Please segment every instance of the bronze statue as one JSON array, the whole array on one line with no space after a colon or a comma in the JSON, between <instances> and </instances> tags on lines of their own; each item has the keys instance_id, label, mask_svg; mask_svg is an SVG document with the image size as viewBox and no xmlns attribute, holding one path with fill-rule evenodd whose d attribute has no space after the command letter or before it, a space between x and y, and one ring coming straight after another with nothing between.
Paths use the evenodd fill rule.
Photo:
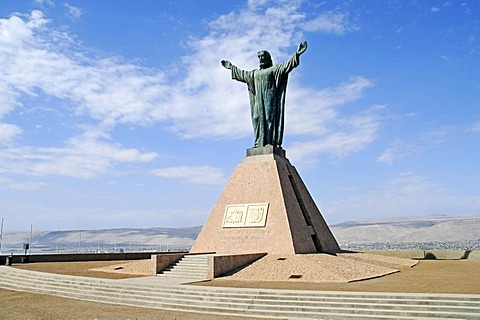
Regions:
<instances>
[{"instance_id":1,"label":"bronze statue","mask_svg":"<svg viewBox=\"0 0 480 320\"><path fill-rule=\"evenodd\" d=\"M290 59L283 63L274 66L270 53L264 50L258 52L259 64L259 69L248 71L242 70L237 67L227 60L222 60L221 63L226 69L230 69L232 78L236 80L247 84L249 94L252 122L254 131L255 139L254 147L261 147L268 146L281 147L283 139L286 90L289 72L299 65L299 57L307 48L307 42L303 41L298 47L297 51L292 55Z\"/></svg>"}]
</instances>

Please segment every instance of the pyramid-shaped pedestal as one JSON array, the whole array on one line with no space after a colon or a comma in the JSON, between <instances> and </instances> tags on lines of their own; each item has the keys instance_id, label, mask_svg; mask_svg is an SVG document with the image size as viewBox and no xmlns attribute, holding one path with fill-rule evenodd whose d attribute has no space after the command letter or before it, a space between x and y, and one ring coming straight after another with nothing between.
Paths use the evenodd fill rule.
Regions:
<instances>
[{"instance_id":1,"label":"pyramid-shaped pedestal","mask_svg":"<svg viewBox=\"0 0 480 320\"><path fill-rule=\"evenodd\" d=\"M335 253L340 251L338 244L296 170L285 156L285 152L282 148L265 147L248 149L246 157L237 167L196 240L190 252L194 253L215 252L219 254L267 253L274 254L290 254L324 252Z\"/></svg>"}]
</instances>

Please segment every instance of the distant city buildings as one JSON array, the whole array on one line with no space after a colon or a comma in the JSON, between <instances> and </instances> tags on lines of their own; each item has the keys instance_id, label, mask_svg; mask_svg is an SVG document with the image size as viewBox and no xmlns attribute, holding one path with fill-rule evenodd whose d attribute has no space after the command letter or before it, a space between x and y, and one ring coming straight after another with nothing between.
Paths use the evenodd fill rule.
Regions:
<instances>
[{"instance_id":1,"label":"distant city buildings","mask_svg":"<svg viewBox=\"0 0 480 320\"><path fill-rule=\"evenodd\" d=\"M357 251L368 250L382 251L395 250L471 250L473 251L480 250L480 239L476 240L460 241L437 242L439 241L423 242L416 242L404 243L400 242L396 243L383 243L379 242L371 243L356 243L354 244L340 243L340 247L345 250L359 250Z\"/></svg>"}]
</instances>

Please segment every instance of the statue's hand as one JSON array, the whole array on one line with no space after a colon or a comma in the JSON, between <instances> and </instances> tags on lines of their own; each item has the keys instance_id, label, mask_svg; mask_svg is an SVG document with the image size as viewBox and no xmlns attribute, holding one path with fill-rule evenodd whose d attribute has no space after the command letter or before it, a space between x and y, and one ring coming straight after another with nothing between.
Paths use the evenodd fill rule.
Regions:
<instances>
[{"instance_id":1,"label":"statue's hand","mask_svg":"<svg viewBox=\"0 0 480 320\"><path fill-rule=\"evenodd\" d=\"M226 60L222 60L221 62L222 66L226 68L227 69L231 69L232 64L231 63L230 61Z\"/></svg>"},{"instance_id":2,"label":"statue's hand","mask_svg":"<svg viewBox=\"0 0 480 320\"><path fill-rule=\"evenodd\" d=\"M307 41L303 41L303 42L299 44L297 51L298 56L299 55L303 54L306 50L308 46L307 43Z\"/></svg>"}]
</instances>

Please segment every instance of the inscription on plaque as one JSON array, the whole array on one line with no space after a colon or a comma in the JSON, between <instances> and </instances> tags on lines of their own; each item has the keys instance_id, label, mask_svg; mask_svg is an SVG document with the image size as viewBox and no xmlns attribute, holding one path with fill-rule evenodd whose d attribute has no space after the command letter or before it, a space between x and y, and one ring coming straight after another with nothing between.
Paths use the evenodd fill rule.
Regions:
<instances>
[{"instance_id":1,"label":"inscription on plaque","mask_svg":"<svg viewBox=\"0 0 480 320\"><path fill-rule=\"evenodd\" d=\"M225 211L222 227L229 228L254 227L265 227L268 210L268 203L258 203L254 204L247 204L227 205Z\"/></svg>"}]
</instances>

